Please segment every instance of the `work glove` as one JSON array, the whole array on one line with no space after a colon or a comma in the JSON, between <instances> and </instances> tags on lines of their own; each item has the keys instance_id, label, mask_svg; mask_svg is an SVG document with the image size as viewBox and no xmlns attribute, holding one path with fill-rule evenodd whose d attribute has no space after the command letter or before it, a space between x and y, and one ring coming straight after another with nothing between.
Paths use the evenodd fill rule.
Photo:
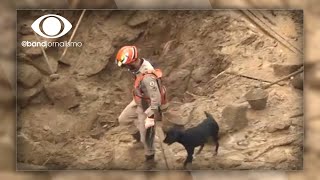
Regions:
<instances>
[{"instance_id":1,"label":"work glove","mask_svg":"<svg viewBox=\"0 0 320 180\"><path fill-rule=\"evenodd\" d=\"M153 118L149 118L149 117L145 119L145 127L147 130L150 126L151 127L155 125L155 120Z\"/></svg>"}]
</instances>

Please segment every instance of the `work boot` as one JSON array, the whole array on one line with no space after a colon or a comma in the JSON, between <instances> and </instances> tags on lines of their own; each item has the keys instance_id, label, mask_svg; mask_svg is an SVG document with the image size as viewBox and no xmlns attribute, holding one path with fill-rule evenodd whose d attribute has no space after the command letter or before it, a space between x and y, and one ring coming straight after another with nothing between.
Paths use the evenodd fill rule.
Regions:
<instances>
[{"instance_id":1,"label":"work boot","mask_svg":"<svg viewBox=\"0 0 320 180\"><path fill-rule=\"evenodd\" d=\"M154 154L152 155L147 155L145 156L144 169L146 170L150 170L155 168L156 166L155 156Z\"/></svg>"},{"instance_id":2,"label":"work boot","mask_svg":"<svg viewBox=\"0 0 320 180\"><path fill-rule=\"evenodd\" d=\"M137 142L133 142L131 148L136 149L144 149L144 146L142 142L141 142L135 141Z\"/></svg>"},{"instance_id":3,"label":"work boot","mask_svg":"<svg viewBox=\"0 0 320 180\"><path fill-rule=\"evenodd\" d=\"M131 134L132 136L135 140L132 144L132 148L137 149L143 149L144 147L143 143L140 141L140 132L139 131L134 134Z\"/></svg>"},{"instance_id":4,"label":"work boot","mask_svg":"<svg viewBox=\"0 0 320 180\"><path fill-rule=\"evenodd\" d=\"M155 155L154 154L152 155L146 155L145 158L146 161L154 161L155 157L154 159Z\"/></svg>"},{"instance_id":5,"label":"work boot","mask_svg":"<svg viewBox=\"0 0 320 180\"><path fill-rule=\"evenodd\" d=\"M138 142L140 142L140 132L139 131L133 134L131 134L134 139Z\"/></svg>"}]
</instances>

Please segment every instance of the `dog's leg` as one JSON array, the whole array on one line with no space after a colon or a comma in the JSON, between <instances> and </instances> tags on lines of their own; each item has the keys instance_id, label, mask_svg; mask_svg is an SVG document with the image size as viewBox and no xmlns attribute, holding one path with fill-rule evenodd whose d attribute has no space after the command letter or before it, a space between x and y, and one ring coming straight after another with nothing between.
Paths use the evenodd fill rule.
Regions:
<instances>
[{"instance_id":1,"label":"dog's leg","mask_svg":"<svg viewBox=\"0 0 320 180\"><path fill-rule=\"evenodd\" d=\"M213 155L217 155L218 154L219 144L218 140L216 140L215 143L215 154Z\"/></svg>"},{"instance_id":2,"label":"dog's leg","mask_svg":"<svg viewBox=\"0 0 320 180\"><path fill-rule=\"evenodd\" d=\"M187 153L187 157L184 163L184 166L183 166L185 169L188 163L192 163L194 151L194 147L188 147L187 149L186 147Z\"/></svg>"},{"instance_id":3,"label":"dog's leg","mask_svg":"<svg viewBox=\"0 0 320 180\"><path fill-rule=\"evenodd\" d=\"M202 150L204 146L204 145L203 143L200 147L200 148L196 154L198 155L198 153L199 155Z\"/></svg>"}]
</instances>

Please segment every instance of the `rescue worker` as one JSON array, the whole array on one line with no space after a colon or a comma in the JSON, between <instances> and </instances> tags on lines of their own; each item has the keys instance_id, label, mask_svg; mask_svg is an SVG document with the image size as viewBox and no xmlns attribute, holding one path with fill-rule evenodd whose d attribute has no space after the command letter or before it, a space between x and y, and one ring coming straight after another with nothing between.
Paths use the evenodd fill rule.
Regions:
<instances>
[{"instance_id":1,"label":"rescue worker","mask_svg":"<svg viewBox=\"0 0 320 180\"><path fill-rule=\"evenodd\" d=\"M133 100L127 105L118 118L119 125L128 127L129 132L137 141L142 143L145 151L146 168L151 169L155 164L155 150L154 146L155 130L155 124L157 120L161 120L161 105L166 103L165 100L165 88L161 84L161 78L162 74L160 70L153 67L150 62L143 58L139 58L136 46L123 46L118 52L116 56L116 62L119 67L125 68L129 71L134 74L135 78L133 94Z\"/></svg>"}]
</instances>

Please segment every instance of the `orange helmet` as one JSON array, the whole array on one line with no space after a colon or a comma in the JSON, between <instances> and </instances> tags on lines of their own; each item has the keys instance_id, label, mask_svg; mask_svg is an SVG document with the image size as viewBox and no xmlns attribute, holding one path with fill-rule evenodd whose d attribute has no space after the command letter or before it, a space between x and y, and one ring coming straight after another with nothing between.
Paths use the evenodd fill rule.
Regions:
<instances>
[{"instance_id":1,"label":"orange helmet","mask_svg":"<svg viewBox=\"0 0 320 180\"><path fill-rule=\"evenodd\" d=\"M134 46L123 46L118 52L116 58L116 62L119 67L120 67L124 64L129 64L137 60L138 55L137 54L137 48Z\"/></svg>"}]
</instances>

